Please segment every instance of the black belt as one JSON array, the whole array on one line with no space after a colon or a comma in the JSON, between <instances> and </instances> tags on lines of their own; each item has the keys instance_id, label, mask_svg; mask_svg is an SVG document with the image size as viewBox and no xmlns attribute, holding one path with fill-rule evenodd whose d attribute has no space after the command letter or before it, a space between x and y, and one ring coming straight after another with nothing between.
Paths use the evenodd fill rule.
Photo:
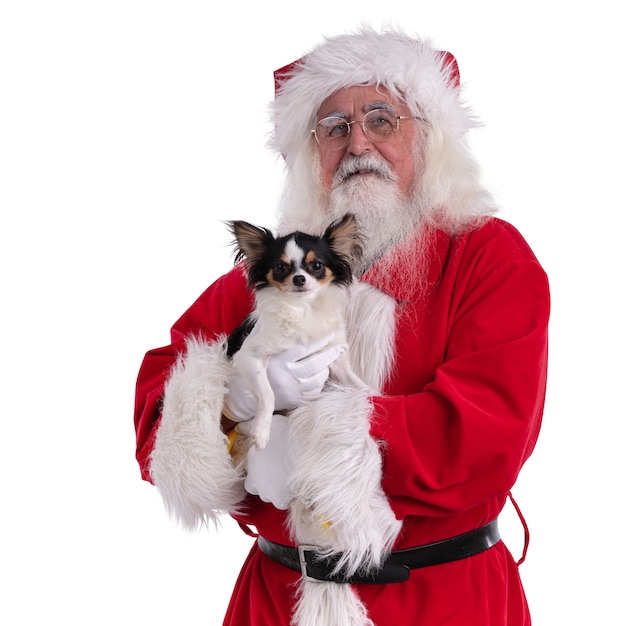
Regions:
<instances>
[{"instance_id":1,"label":"black belt","mask_svg":"<svg viewBox=\"0 0 626 626\"><path fill-rule=\"evenodd\" d=\"M366 573L357 573L347 578L341 572L333 573L339 557L321 558L316 555L315 546L304 546L292 547L274 543L260 536L258 538L258 544L261 551L274 561L301 573L304 578L308 580L348 583L382 584L407 581L411 570L446 563L474 556L492 547L501 540L496 519L490 523L475 530L441 541L413 548L393 551L380 569Z\"/></svg>"}]
</instances>

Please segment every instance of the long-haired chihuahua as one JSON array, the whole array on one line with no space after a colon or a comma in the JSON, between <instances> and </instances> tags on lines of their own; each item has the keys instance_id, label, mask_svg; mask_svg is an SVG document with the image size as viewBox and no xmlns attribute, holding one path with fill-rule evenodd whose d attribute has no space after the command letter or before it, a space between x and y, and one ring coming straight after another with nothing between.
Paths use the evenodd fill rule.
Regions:
<instances>
[{"instance_id":1,"label":"long-haired chihuahua","mask_svg":"<svg viewBox=\"0 0 626 626\"><path fill-rule=\"evenodd\" d=\"M268 442L274 406L274 395L266 374L267 364L271 356L287 349L297 343L310 344L327 336L333 336L332 343L347 344L344 318L349 286L353 280L352 265L362 255L362 240L358 230L356 219L352 214L347 214L328 226L321 238L298 231L276 238L270 230L242 221L226 222L235 238L235 262L244 260L249 288L255 292L255 306L253 311L228 338L228 352L241 376L250 385L257 401L257 413L254 419L238 423L237 431L252 438L258 450L263 449ZM329 367L330 377L340 383L358 386L366 386L350 367L348 352L344 351Z\"/></svg>"}]
</instances>

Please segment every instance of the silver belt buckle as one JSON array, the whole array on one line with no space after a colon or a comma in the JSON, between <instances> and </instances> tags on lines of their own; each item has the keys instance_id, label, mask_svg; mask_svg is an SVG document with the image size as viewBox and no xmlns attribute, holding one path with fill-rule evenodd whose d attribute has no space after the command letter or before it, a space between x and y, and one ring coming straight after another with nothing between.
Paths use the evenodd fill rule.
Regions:
<instances>
[{"instance_id":1,"label":"silver belt buckle","mask_svg":"<svg viewBox=\"0 0 626 626\"><path fill-rule=\"evenodd\" d=\"M316 551L317 546L306 544L297 546L299 558L300 569L303 579L310 582L315 582L317 583L324 582L316 578L310 577L308 574L307 564L305 556L305 551L314 552Z\"/></svg>"}]
</instances>

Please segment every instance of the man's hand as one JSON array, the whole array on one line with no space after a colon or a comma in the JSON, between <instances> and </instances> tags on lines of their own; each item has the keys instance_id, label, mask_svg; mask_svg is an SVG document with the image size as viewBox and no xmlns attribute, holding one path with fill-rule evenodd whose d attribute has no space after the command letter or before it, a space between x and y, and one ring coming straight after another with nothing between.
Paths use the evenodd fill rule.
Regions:
<instances>
[{"instance_id":1,"label":"man's hand","mask_svg":"<svg viewBox=\"0 0 626 626\"><path fill-rule=\"evenodd\" d=\"M311 345L297 344L293 347L270 358L267 370L267 376L275 396L275 411L283 411L290 410L319 395L329 375L329 365L348 348L345 344L329 345L335 337L329 336ZM237 372L231 379L224 407L226 416L236 422L246 421L256 416L257 404L253 391Z\"/></svg>"},{"instance_id":2,"label":"man's hand","mask_svg":"<svg viewBox=\"0 0 626 626\"><path fill-rule=\"evenodd\" d=\"M269 441L267 445L261 452L252 446L247 455L247 476L244 483L245 488L248 493L259 496L264 502L272 503L277 509L287 509L292 498L292 493L288 482L293 469L293 462L290 452L288 428L288 417L278 414L273 415Z\"/></svg>"}]
</instances>

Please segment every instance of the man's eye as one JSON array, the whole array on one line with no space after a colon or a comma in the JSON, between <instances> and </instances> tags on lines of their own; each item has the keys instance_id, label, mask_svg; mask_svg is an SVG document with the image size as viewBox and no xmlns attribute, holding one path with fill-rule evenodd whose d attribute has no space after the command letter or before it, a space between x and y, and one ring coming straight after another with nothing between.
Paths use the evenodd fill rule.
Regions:
<instances>
[{"instance_id":1,"label":"man's eye","mask_svg":"<svg viewBox=\"0 0 626 626\"><path fill-rule=\"evenodd\" d=\"M342 136L348 133L349 127L346 122L336 124L331 128L329 132L329 136Z\"/></svg>"},{"instance_id":2,"label":"man's eye","mask_svg":"<svg viewBox=\"0 0 626 626\"><path fill-rule=\"evenodd\" d=\"M382 115L377 115L367 120L370 126L379 129L383 129L388 127L392 127L394 125L392 121L388 116Z\"/></svg>"}]
</instances>

